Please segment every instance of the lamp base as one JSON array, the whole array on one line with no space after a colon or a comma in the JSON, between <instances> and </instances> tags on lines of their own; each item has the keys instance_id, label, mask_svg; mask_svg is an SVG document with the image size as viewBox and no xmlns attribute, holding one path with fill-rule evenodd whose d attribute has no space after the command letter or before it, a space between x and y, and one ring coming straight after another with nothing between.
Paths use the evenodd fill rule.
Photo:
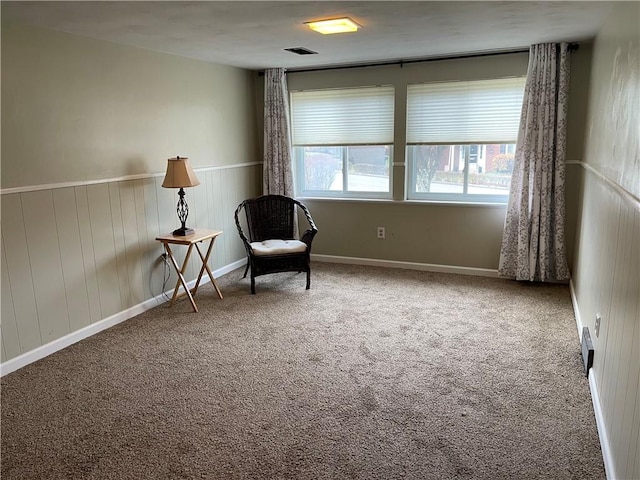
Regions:
<instances>
[{"instance_id":1,"label":"lamp base","mask_svg":"<svg viewBox=\"0 0 640 480\"><path fill-rule=\"evenodd\" d=\"M194 229L185 227L181 227L181 228L175 230L171 233L175 236L187 236L192 234L196 232L195 231Z\"/></svg>"}]
</instances>

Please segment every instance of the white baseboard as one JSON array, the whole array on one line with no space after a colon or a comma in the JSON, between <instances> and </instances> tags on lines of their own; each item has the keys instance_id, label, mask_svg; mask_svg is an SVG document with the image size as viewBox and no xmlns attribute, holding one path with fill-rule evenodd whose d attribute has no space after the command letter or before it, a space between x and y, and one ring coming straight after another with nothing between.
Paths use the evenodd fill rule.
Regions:
<instances>
[{"instance_id":1,"label":"white baseboard","mask_svg":"<svg viewBox=\"0 0 640 480\"><path fill-rule=\"evenodd\" d=\"M615 468L611 449L606 430L606 426L601 405L600 400L594 367L593 366L588 376L590 390L601 448L606 475L608 479L616 479ZM581 340L583 324L581 317L574 286L572 279L569 284L572 303L576 320L579 342Z\"/></svg>"},{"instance_id":2,"label":"white baseboard","mask_svg":"<svg viewBox=\"0 0 640 480\"><path fill-rule=\"evenodd\" d=\"M310 259L321 262L374 266L436 272L488 277L499 278L500 276L497 270L480 268L456 266L433 264L410 262L373 259L354 257L335 256L331 255L312 254Z\"/></svg>"},{"instance_id":3,"label":"white baseboard","mask_svg":"<svg viewBox=\"0 0 640 480\"><path fill-rule=\"evenodd\" d=\"M606 430L605 420L599 398L595 372L592 366L592 368L589 376L589 384L595 416L601 447L606 477L612 480L618 478L615 473L615 467L612 453Z\"/></svg>"},{"instance_id":4,"label":"white baseboard","mask_svg":"<svg viewBox=\"0 0 640 480\"><path fill-rule=\"evenodd\" d=\"M166 295L173 295L173 289L143 302L62 337L0 364L0 376L4 376L21 368L100 332L134 317L167 301ZM246 264L246 258L232 263L212 272L216 278L226 274ZM204 275L199 285L203 285L210 282L208 275ZM195 280L188 282L189 288L193 288Z\"/></svg>"},{"instance_id":5,"label":"white baseboard","mask_svg":"<svg viewBox=\"0 0 640 480\"><path fill-rule=\"evenodd\" d=\"M578 336L581 342L583 324L581 318L576 295L573 282L573 279L570 279L569 283L571 299L576 320L576 324Z\"/></svg>"}]
</instances>

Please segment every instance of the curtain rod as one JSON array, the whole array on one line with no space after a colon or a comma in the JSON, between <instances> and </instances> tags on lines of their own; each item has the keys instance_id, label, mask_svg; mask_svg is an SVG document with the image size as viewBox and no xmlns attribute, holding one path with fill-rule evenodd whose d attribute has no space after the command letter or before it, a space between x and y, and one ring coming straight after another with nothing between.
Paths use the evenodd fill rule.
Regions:
<instances>
[{"instance_id":1,"label":"curtain rod","mask_svg":"<svg viewBox=\"0 0 640 480\"><path fill-rule=\"evenodd\" d=\"M435 61L451 60L471 58L476 58L529 52L529 48L523 48L514 50L495 52L478 53L428 58L409 60L398 60L383 62L379 62L360 64L341 65L302 69L289 69L284 73L303 73L321 71L348 69L372 67L383 66L398 65L402 68L403 66L408 64L423 63ZM580 46L575 43L569 43L569 51L577 50ZM259 77L264 75L264 70L258 72Z\"/></svg>"}]
</instances>

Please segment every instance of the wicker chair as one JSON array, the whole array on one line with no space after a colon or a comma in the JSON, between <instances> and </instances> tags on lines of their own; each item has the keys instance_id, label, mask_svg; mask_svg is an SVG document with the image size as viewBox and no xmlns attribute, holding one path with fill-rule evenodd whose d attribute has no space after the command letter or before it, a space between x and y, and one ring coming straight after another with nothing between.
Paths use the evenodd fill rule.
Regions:
<instances>
[{"instance_id":1,"label":"wicker chair","mask_svg":"<svg viewBox=\"0 0 640 480\"><path fill-rule=\"evenodd\" d=\"M318 231L308 210L301 202L289 197L278 195L265 195L243 201L237 208L234 215L238 231L247 252L248 260L243 279L251 268L251 293L255 295L255 278L266 274L291 271L306 272L306 289L310 289L310 256L312 240ZM303 212L310 226L302 235L300 240L295 240L296 220L296 206ZM247 236L243 231L239 218L243 209L246 215Z\"/></svg>"}]
</instances>

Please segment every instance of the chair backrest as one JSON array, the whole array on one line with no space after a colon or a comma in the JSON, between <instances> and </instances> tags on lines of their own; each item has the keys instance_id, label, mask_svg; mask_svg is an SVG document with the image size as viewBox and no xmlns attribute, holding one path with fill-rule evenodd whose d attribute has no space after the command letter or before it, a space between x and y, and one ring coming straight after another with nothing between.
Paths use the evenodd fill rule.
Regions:
<instances>
[{"instance_id":1,"label":"chair backrest","mask_svg":"<svg viewBox=\"0 0 640 480\"><path fill-rule=\"evenodd\" d=\"M295 234L294 229L296 228L294 220L296 201L291 198L279 195L265 195L243 201L246 216L249 240L252 242L273 239L279 239L286 240L295 238Z\"/></svg>"}]
</instances>

